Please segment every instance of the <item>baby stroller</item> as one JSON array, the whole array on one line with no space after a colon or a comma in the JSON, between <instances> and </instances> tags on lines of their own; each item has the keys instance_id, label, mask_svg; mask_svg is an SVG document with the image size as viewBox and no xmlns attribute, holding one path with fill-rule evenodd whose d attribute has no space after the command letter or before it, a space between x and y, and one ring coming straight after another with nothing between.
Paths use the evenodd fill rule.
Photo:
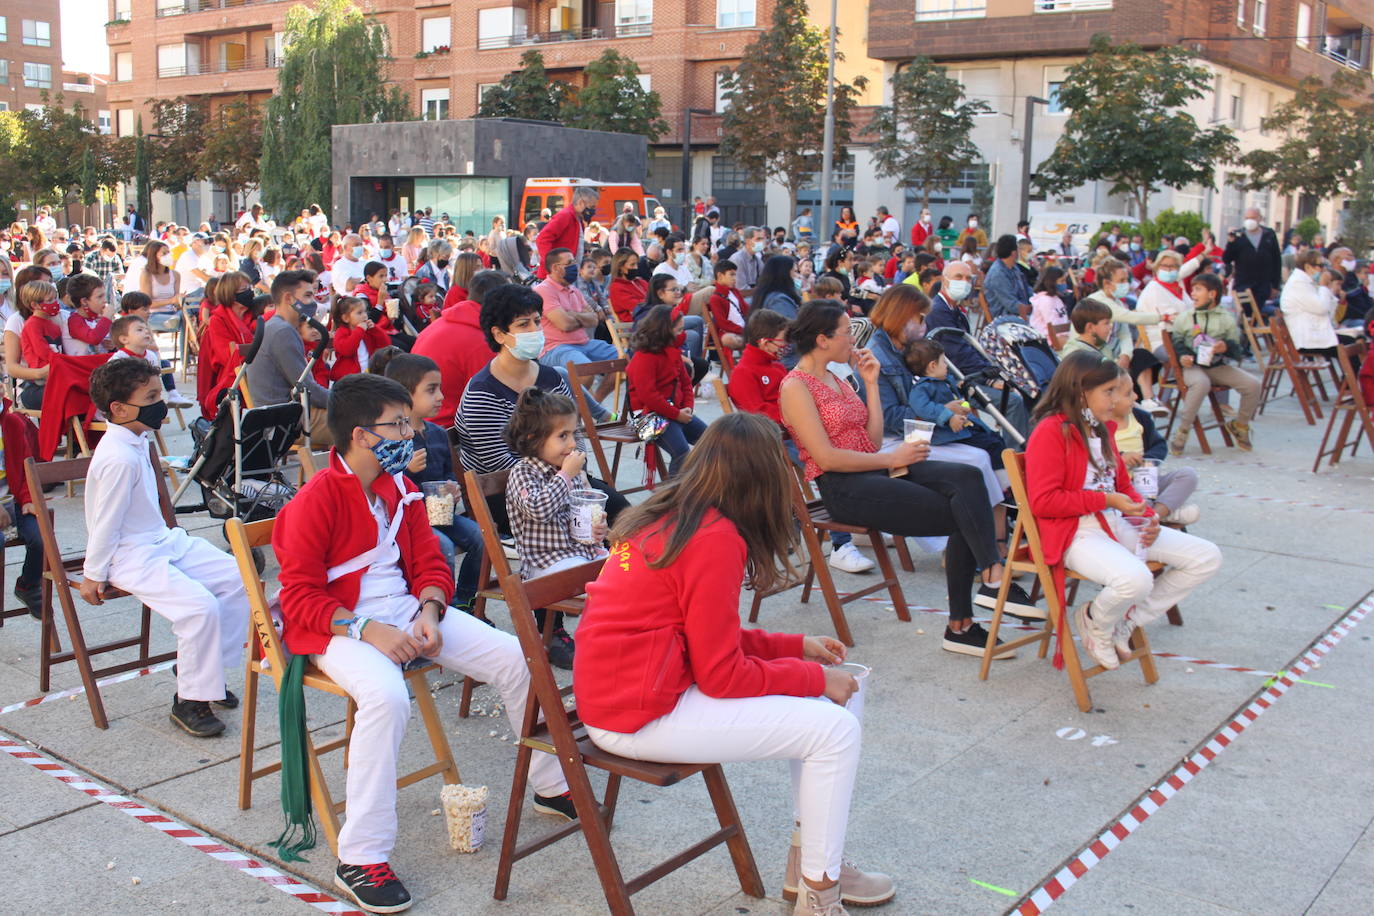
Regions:
<instances>
[{"instance_id":1,"label":"baby stroller","mask_svg":"<svg viewBox=\"0 0 1374 916\"><path fill-rule=\"evenodd\" d=\"M1017 388L1028 407L1033 405L1056 371L1060 360L1047 340L1026 323L999 317L980 331L975 345L984 356L998 366L1004 380Z\"/></svg>"},{"instance_id":2,"label":"baby stroller","mask_svg":"<svg viewBox=\"0 0 1374 916\"><path fill-rule=\"evenodd\" d=\"M991 417L1010 440L1023 447L1026 439L1004 414L1006 406L1006 394L1013 386L1020 391L1029 404L1029 397L1022 388L1022 381L1007 371L973 335L954 327L941 327L929 333L929 338L937 342L944 336L959 336L966 342L990 364L990 368L971 374L965 374L952 360L948 361L948 372L963 398ZM995 404L979 386L1000 380L1004 383L1001 404Z\"/></svg>"}]
</instances>

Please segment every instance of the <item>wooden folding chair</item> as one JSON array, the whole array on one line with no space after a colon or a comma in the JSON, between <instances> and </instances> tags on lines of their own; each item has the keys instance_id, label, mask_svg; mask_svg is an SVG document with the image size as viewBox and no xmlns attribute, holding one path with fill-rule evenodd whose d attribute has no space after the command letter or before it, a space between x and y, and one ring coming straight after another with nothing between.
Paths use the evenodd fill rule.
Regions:
<instances>
[{"instance_id":1,"label":"wooden folding chair","mask_svg":"<svg viewBox=\"0 0 1374 916\"><path fill-rule=\"evenodd\" d=\"M1072 324L1068 322L1058 323L1048 325L1048 340L1054 350L1060 351L1071 335L1072 329Z\"/></svg>"},{"instance_id":2,"label":"wooden folding chair","mask_svg":"<svg viewBox=\"0 0 1374 916\"><path fill-rule=\"evenodd\" d=\"M616 420L598 425L592 416L584 388L585 384L598 376L609 372L624 373L628 362L627 358L606 361L579 363L569 361L566 366L582 424L582 430L593 450L602 479L624 495L651 489L655 486L654 478L667 479L661 455L654 464L656 470L647 473L645 484L624 489L618 485L617 476L624 447L643 444L645 450L658 448L652 443L642 443L633 427L628 421L630 406L628 384L622 399L616 402L618 412ZM613 459L608 463L604 447L608 444L614 446Z\"/></svg>"},{"instance_id":3,"label":"wooden folding chair","mask_svg":"<svg viewBox=\"0 0 1374 916\"><path fill-rule=\"evenodd\" d=\"M1273 342L1283 361L1293 385L1293 394L1298 398L1308 425L1316 425L1316 420L1324 418L1320 402L1328 399L1322 377L1323 373L1331 372L1334 381L1336 375L1326 359L1309 357L1298 350L1293 341L1281 312L1277 312L1271 317L1270 326L1273 333Z\"/></svg>"},{"instance_id":4,"label":"wooden folding chair","mask_svg":"<svg viewBox=\"0 0 1374 916\"><path fill-rule=\"evenodd\" d=\"M43 491L48 486L85 479L92 459L88 457L41 463L30 457L25 462L26 475L44 548L45 565L42 631L40 640L39 689L44 693L50 689L52 667L72 661L77 666L94 723L99 728L108 729L108 720L97 682L102 677L157 664L177 658L175 650L155 655L151 654L151 608L141 604L139 632L135 635L88 647L79 617L73 591L80 586L85 554L64 557L57 540L53 512ZM159 501L164 520L170 528L177 525L164 477L159 472L156 476ZM137 648L137 655L134 659L94 668L92 658L126 648ZM55 628L53 595L61 607L71 649L59 652ZM129 593L108 585L104 600L127 597ZM156 471L160 461L150 444L149 459Z\"/></svg>"},{"instance_id":5,"label":"wooden folding chair","mask_svg":"<svg viewBox=\"0 0 1374 916\"><path fill-rule=\"evenodd\" d=\"M1364 359L1374 358L1366 352L1366 344L1359 342L1337 347L1337 360L1340 370L1340 380L1328 423L1313 464L1313 473L1317 472L1323 458L1329 456L1329 465L1335 466L1347 450L1354 456L1362 437L1366 437L1374 446L1374 410L1364 397L1355 366ZM1350 438L1351 427L1358 423L1354 437ZM1340 429L1331 440L1340 418Z\"/></svg>"},{"instance_id":6,"label":"wooden folding chair","mask_svg":"<svg viewBox=\"0 0 1374 916\"><path fill-rule=\"evenodd\" d=\"M705 313L704 322L707 333L707 342L709 349L714 350L721 365L722 378L728 379L729 374L733 371L736 359L735 351L725 346L722 336L708 307Z\"/></svg>"},{"instance_id":7,"label":"wooden folding chair","mask_svg":"<svg viewBox=\"0 0 1374 916\"><path fill-rule=\"evenodd\" d=\"M183 318L182 323L181 348L180 355L182 380L187 382L192 367L196 364L199 350L202 327L200 322L198 309L193 311L183 296L180 306Z\"/></svg>"},{"instance_id":8,"label":"wooden folding chair","mask_svg":"<svg viewBox=\"0 0 1374 916\"><path fill-rule=\"evenodd\" d=\"M631 760L601 750L587 736L575 708L568 708L549 664L532 615L533 607L549 606L584 593L586 584L597 576L605 560L598 560L523 582L516 574L502 577L501 585L531 673L531 686L518 748L493 897L503 901L507 896L514 863L578 831L583 833L611 913L615 916L633 916L631 895L721 844L727 845L742 892L758 899L766 893L723 770L719 764L676 764ZM609 839L621 782L626 777L657 788L673 785L700 773L703 777L721 829L627 882ZM531 759L534 752L554 754L560 761L578 818L552 832L520 845L518 839ZM603 802L597 801L587 768L595 768L608 773ZM484 527L489 552L500 547L491 543L491 530Z\"/></svg>"},{"instance_id":9,"label":"wooden folding chair","mask_svg":"<svg viewBox=\"0 0 1374 916\"><path fill-rule=\"evenodd\" d=\"M256 720L259 679L266 674L279 692L289 659L269 610L264 586L252 557L253 548L270 547L275 518L249 523L233 517L226 524L226 534L247 591L251 614L244 688L238 805L245 810L251 807L252 782L282 769L280 760L254 769ZM338 854L339 813L345 810L346 801L333 802L318 756L337 749L345 750L345 767L356 706L351 696L311 661L304 675L304 687L347 698L345 735L318 746L308 731L306 737L309 783L313 808L320 816L321 826L333 855ZM430 664L404 671L404 677L420 711L435 757L435 762L396 779L398 789L439 774L447 785L459 783L461 777L425 674L440 667Z\"/></svg>"},{"instance_id":10,"label":"wooden folding chair","mask_svg":"<svg viewBox=\"0 0 1374 916\"><path fill-rule=\"evenodd\" d=\"M1256 328L1267 332L1268 330L1265 318L1252 292L1247 289L1233 291L1232 296L1238 307L1237 311L1242 321L1250 324Z\"/></svg>"},{"instance_id":11,"label":"wooden folding chair","mask_svg":"<svg viewBox=\"0 0 1374 916\"><path fill-rule=\"evenodd\" d=\"M302 486L322 467L327 463L329 453L328 450L316 452L310 449L303 442L294 448L300 465L299 481Z\"/></svg>"},{"instance_id":12,"label":"wooden folding chair","mask_svg":"<svg viewBox=\"0 0 1374 916\"><path fill-rule=\"evenodd\" d=\"M1171 435L1179 411L1188 392L1188 386L1184 380L1182 367L1173 344L1171 335L1166 331L1161 334L1166 358L1156 385L1161 394L1168 392L1169 419L1163 433L1166 439ZM1220 433L1226 447L1233 447L1234 443L1225 422L1217 392L1229 389L1214 383L1208 394L1208 399L1214 418L1212 424L1204 424L1202 408L1195 416L1191 432L1195 432L1203 454L1211 455L1211 448L1206 436L1207 431L1214 430Z\"/></svg>"},{"instance_id":13,"label":"wooden folding chair","mask_svg":"<svg viewBox=\"0 0 1374 916\"><path fill-rule=\"evenodd\" d=\"M734 407L729 397L726 381L716 378L713 382L713 387L722 410L722 414L734 413Z\"/></svg>"},{"instance_id":14,"label":"wooden folding chair","mask_svg":"<svg viewBox=\"0 0 1374 916\"><path fill-rule=\"evenodd\" d=\"M5 554L9 548L25 549L25 544L17 535L11 538L0 540L0 628L4 627L4 621L13 618L30 616L27 606L22 605L10 608L4 608L6 576L5 571ZM52 652L60 652L60 643L55 629L51 630L49 644ZM16 505L15 510L19 512L22 508ZM49 608L48 615L52 613Z\"/></svg>"},{"instance_id":15,"label":"wooden folding chair","mask_svg":"<svg viewBox=\"0 0 1374 916\"><path fill-rule=\"evenodd\" d=\"M1067 567L1065 579L1072 580L1072 589L1062 604L1051 569L1046 561L1037 522L1031 510L1025 480L1025 456L1008 448L1004 453L1004 463L1018 510L1002 581L992 619L988 628L989 637L982 658L978 679L986 681L995 657L1032 643L1039 642L1038 658L1045 659L1055 632L1059 630L1067 674L1080 711L1091 712L1092 704L1086 680L1108 670L1099 665L1083 669L1066 607L1076 599L1077 582L1085 578ZM997 640L1004 613L1006 597L1014 575L1027 572L1034 573L1037 584L1045 596L1048 616L1043 629L997 646ZM1144 627L1135 627L1131 637L1132 654L1126 661L1139 661L1146 684L1153 684L1159 678ZM1146 565L1156 574L1163 569L1162 564L1152 562ZM1174 620L1175 609L1170 610L1170 621Z\"/></svg>"},{"instance_id":16,"label":"wooden folding chair","mask_svg":"<svg viewBox=\"0 0 1374 916\"><path fill-rule=\"evenodd\" d=\"M171 407L170 409L175 413L180 429L185 429L186 425L181 407ZM161 373L164 378L170 378L175 379L175 368L171 367L163 369Z\"/></svg>"},{"instance_id":17,"label":"wooden folding chair","mask_svg":"<svg viewBox=\"0 0 1374 916\"><path fill-rule=\"evenodd\" d=\"M64 424L60 444L61 453L69 460L91 455L82 425L82 418L76 415L67 418ZM41 426L42 410L16 407L17 411L27 417L37 426ZM70 499L75 496L78 479L66 480L66 494Z\"/></svg>"}]
</instances>

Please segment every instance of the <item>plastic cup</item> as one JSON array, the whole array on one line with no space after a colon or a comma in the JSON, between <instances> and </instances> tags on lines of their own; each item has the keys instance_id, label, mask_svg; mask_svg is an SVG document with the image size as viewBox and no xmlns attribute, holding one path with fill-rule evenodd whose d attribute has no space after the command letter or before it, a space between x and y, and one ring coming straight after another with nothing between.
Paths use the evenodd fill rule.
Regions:
<instances>
[{"instance_id":1,"label":"plastic cup","mask_svg":"<svg viewBox=\"0 0 1374 916\"><path fill-rule=\"evenodd\" d=\"M393 321L399 319L400 315L399 304L399 299L392 298L385 301L384 306L387 317Z\"/></svg>"},{"instance_id":2,"label":"plastic cup","mask_svg":"<svg viewBox=\"0 0 1374 916\"><path fill-rule=\"evenodd\" d=\"M924 443L930 443L933 437L934 426L932 422L910 419L904 419L904 442L915 444Z\"/></svg>"},{"instance_id":3,"label":"plastic cup","mask_svg":"<svg viewBox=\"0 0 1374 916\"><path fill-rule=\"evenodd\" d=\"M1144 531L1150 527L1152 521L1149 517L1129 516L1124 516L1124 520L1133 531L1135 540L1134 545L1134 550L1136 557L1143 561L1147 559L1147 546L1143 540Z\"/></svg>"},{"instance_id":4,"label":"plastic cup","mask_svg":"<svg viewBox=\"0 0 1374 916\"><path fill-rule=\"evenodd\" d=\"M851 674L855 678L858 685L858 689L845 704L845 708L849 710L854 716L862 721L862 717L865 700L867 679L871 671L870 667L855 662L845 662L836 667Z\"/></svg>"},{"instance_id":5,"label":"plastic cup","mask_svg":"<svg viewBox=\"0 0 1374 916\"><path fill-rule=\"evenodd\" d=\"M574 489L570 494L571 515L570 524L573 539L583 544L594 544L599 543L593 534L593 527L600 523L604 523L606 519L605 505L607 500L607 494L593 489Z\"/></svg>"},{"instance_id":6,"label":"plastic cup","mask_svg":"<svg viewBox=\"0 0 1374 916\"><path fill-rule=\"evenodd\" d=\"M1198 345L1196 349L1196 363L1200 366L1209 366L1213 363L1215 345L1209 342Z\"/></svg>"},{"instance_id":7,"label":"plastic cup","mask_svg":"<svg viewBox=\"0 0 1374 916\"><path fill-rule=\"evenodd\" d=\"M1142 464L1132 470L1132 482L1134 487L1142 497L1152 500L1157 498L1159 490L1159 472L1158 463L1152 459L1145 459Z\"/></svg>"},{"instance_id":8,"label":"plastic cup","mask_svg":"<svg viewBox=\"0 0 1374 916\"><path fill-rule=\"evenodd\" d=\"M458 487L455 481L434 481L422 483L421 487L424 494L427 513L431 526L447 526L453 524L458 497Z\"/></svg>"}]
</instances>

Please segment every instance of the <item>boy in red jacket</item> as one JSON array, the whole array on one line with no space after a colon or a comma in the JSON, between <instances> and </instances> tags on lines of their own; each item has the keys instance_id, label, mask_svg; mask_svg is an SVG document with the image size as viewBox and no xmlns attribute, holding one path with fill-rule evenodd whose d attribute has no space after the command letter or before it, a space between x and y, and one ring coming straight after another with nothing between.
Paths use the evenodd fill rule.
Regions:
<instances>
[{"instance_id":1,"label":"boy in red jacket","mask_svg":"<svg viewBox=\"0 0 1374 916\"><path fill-rule=\"evenodd\" d=\"M64 351L74 355L87 355L92 353L107 352L109 348L105 345L111 330L112 320L104 316L106 299L103 279L93 274L83 273L70 278L67 285L67 296L74 309L65 320Z\"/></svg>"},{"instance_id":2,"label":"boy in red jacket","mask_svg":"<svg viewBox=\"0 0 1374 916\"><path fill-rule=\"evenodd\" d=\"M744 330L745 318L750 310L734 285L738 269L732 261L724 260L716 265L714 290L708 305L717 330L721 337L723 346L733 350L741 349L745 345Z\"/></svg>"},{"instance_id":3,"label":"boy in red jacket","mask_svg":"<svg viewBox=\"0 0 1374 916\"><path fill-rule=\"evenodd\" d=\"M395 786L397 757L411 707L402 667L420 657L494 685L502 696L513 729L521 728L530 678L517 639L449 606L455 582L429 522L421 492L402 475L414 455L414 432L409 419L411 397L395 380L357 373L335 383L328 411L328 424L336 444L326 468L317 473L279 513L272 538L280 570L283 640L292 654L307 654L356 701L358 709L349 753L346 820L338 839L339 863L334 881L370 912L397 912L410 906L410 895L388 865L396 836ZM529 770L536 810L570 819L576 815L557 759L539 754Z\"/></svg>"}]
</instances>

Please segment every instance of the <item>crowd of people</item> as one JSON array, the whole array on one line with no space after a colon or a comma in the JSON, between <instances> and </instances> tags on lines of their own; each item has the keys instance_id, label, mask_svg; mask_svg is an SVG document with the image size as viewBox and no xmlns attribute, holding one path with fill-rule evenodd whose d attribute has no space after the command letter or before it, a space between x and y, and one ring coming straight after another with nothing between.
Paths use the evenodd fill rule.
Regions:
<instances>
[{"instance_id":1,"label":"crowd of people","mask_svg":"<svg viewBox=\"0 0 1374 916\"><path fill-rule=\"evenodd\" d=\"M306 397L309 444L333 447L327 464L281 510L274 529L284 644L337 681L357 703L336 881L363 910L396 913L411 902L394 870L396 760L410 707L401 667L421 658L495 685L514 728L521 728L530 675L516 638L471 614L484 538L469 516L431 525L420 488L466 471L509 471L507 495L490 506L528 578L607 557L574 637L556 615L548 661L572 672L579 708L593 742L624 757L681 762L793 759L796 828L784 888L800 915L827 916L893 899L893 881L841 859L860 749L862 724L843 706L858 688L838 640L741 628L739 593L788 581L796 558L790 488L811 483L834 519L942 549L949 615L941 647L962 656L1011 658L973 618L976 605L1044 621L1048 611L1008 577L1005 448L1024 448L1030 501L1050 564L1068 566L1103 588L1072 612L1085 652L1107 670L1131 656L1130 638L1217 572L1221 551L1184 528L1200 521L1195 470L1161 465L1183 453L1190 424L1212 384L1238 395L1226 423L1238 447L1250 449L1259 392L1234 310L1243 290L1265 314L1281 308L1305 354L1333 357L1340 323L1358 331L1370 316L1367 266L1345 247L1280 246L1254 211L1228 241L1167 239L1155 251L1109 226L1082 255L1067 237L1056 251L1035 251L1026 227L991 239L973 214L960 232L925 209L908 235L885 207L862 226L845 206L824 240L810 208L786 227L727 226L713 200L702 201L688 228L626 209L607 228L594 221L597 190L578 186L566 207L513 230L499 217L481 234L420 210L335 229L317 206L277 225L254 205L231 226L158 224L133 243L134 212L118 233L56 229L49 214L10 230L0 262L5 368L23 408L39 411L53 354L109 357L89 374L90 399L106 420L84 492L89 532L81 596L99 604L111 586L127 591L171 621L179 657L171 720L196 737L220 735L249 612L243 583L230 557L163 521L145 441L175 405L213 422L256 334L262 343L243 374L255 407ZM21 464L32 449L29 419L4 412L0 518L28 545L15 593L39 616L42 556ZM661 479L650 498L634 506L589 458L578 402L598 421L633 422ZM1060 354L1053 376L1036 398L992 364L968 334L983 319L1033 328ZM541 753L529 772L536 811L576 818L558 761ZM155 334L196 330L196 398L177 392ZM1188 389L1167 442L1158 430L1160 370L1176 357ZM873 568L847 535L835 534L828 563L850 574ZM574 537L574 491L604 496L604 513ZM719 376L734 410L709 425L696 410ZM591 365L627 355L628 402L608 402L617 378ZM1155 484L1143 495L1135 473L1148 465Z\"/></svg>"}]
</instances>

